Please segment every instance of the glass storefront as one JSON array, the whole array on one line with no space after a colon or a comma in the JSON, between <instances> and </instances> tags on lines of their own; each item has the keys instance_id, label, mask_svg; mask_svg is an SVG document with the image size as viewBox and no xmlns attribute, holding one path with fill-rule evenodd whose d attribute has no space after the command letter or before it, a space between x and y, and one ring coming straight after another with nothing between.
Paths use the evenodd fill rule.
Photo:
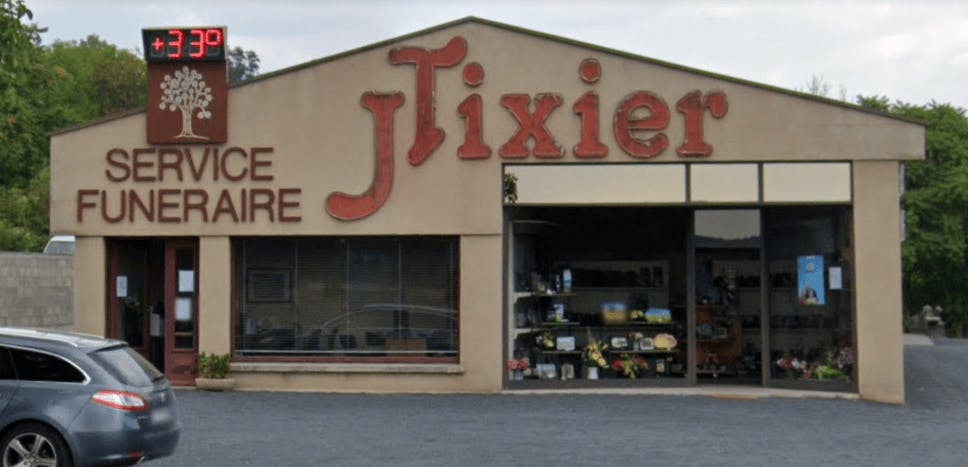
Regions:
<instances>
[{"instance_id":1,"label":"glass storefront","mask_svg":"<svg viewBox=\"0 0 968 467\"><path fill-rule=\"evenodd\" d=\"M770 385L786 387L848 390L853 388L855 357L854 342L850 224L850 212L848 207L831 206L827 207L778 207L765 210L768 264L770 283L769 305L770 337Z\"/></svg>"},{"instance_id":2,"label":"glass storefront","mask_svg":"<svg viewBox=\"0 0 968 467\"><path fill-rule=\"evenodd\" d=\"M303 238L237 239L234 243L236 309L235 349L240 356L250 357L316 359L331 361L455 361L458 355L458 240L452 237L323 237Z\"/></svg>"},{"instance_id":3,"label":"glass storefront","mask_svg":"<svg viewBox=\"0 0 968 467\"><path fill-rule=\"evenodd\" d=\"M508 209L508 388L652 385L741 384L854 391L853 308L850 287L850 211L848 206L787 206L766 208L709 209L678 207L512 207Z\"/></svg>"},{"instance_id":4,"label":"glass storefront","mask_svg":"<svg viewBox=\"0 0 968 467\"><path fill-rule=\"evenodd\" d=\"M635 384L648 381L652 384L684 385L689 370L688 357L692 343L687 337L688 271L686 263L688 235L691 229L691 210L683 208L512 208L509 213L513 241L509 251L513 277L509 318L510 329L508 366L516 386L582 386ZM524 367L528 370L515 372L513 367Z\"/></svg>"}]
</instances>

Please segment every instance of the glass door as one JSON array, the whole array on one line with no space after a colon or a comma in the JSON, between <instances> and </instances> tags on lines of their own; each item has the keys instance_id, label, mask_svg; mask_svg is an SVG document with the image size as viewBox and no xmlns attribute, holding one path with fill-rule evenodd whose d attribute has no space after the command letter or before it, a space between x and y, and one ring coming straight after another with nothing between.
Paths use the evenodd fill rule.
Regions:
<instances>
[{"instance_id":1,"label":"glass door","mask_svg":"<svg viewBox=\"0 0 968 467\"><path fill-rule=\"evenodd\" d=\"M692 308L693 316L692 334L696 349L692 363L697 383L758 384L762 383L763 299L761 282L762 270L762 248L759 210L722 209L722 210L695 210L693 263L694 289Z\"/></svg>"},{"instance_id":2,"label":"glass door","mask_svg":"<svg viewBox=\"0 0 968 467\"><path fill-rule=\"evenodd\" d=\"M165 359L166 375L175 385L193 385L196 373L195 362L197 350L197 314L198 304L197 249L195 240L167 240L165 247L165 286L166 306Z\"/></svg>"},{"instance_id":3,"label":"glass door","mask_svg":"<svg viewBox=\"0 0 968 467\"><path fill-rule=\"evenodd\" d=\"M164 365L163 329L160 324L163 314L164 281L163 272L163 242L158 240L130 240L111 240L107 242L108 260L107 322L106 336L124 341L163 371Z\"/></svg>"}]
</instances>

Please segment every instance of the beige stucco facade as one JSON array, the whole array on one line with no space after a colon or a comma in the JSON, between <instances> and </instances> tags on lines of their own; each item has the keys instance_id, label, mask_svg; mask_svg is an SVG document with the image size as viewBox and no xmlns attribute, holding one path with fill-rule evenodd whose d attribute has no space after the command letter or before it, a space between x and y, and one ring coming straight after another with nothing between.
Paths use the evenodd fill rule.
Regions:
<instances>
[{"instance_id":1,"label":"beige stucco facade","mask_svg":"<svg viewBox=\"0 0 968 467\"><path fill-rule=\"evenodd\" d=\"M279 72L229 90L228 143L215 146L223 155L232 147L242 148L218 170L199 165L205 145L190 145L194 167L183 150L180 168L158 169L158 148L146 144L143 112L56 134L51 142L51 231L77 235L75 285L78 331L105 333L106 237L199 237L199 351L224 353L232 349L232 237L270 236L451 235L460 237L460 363L395 365L239 362L232 366L240 388L360 392L494 392L502 389L505 334L502 177L507 163L552 164L519 187L525 204L532 195L538 204L600 204L683 205L705 203L756 205L821 202L853 204L856 276L856 316L860 396L900 404L904 399L900 311L899 162L923 158L923 126L856 108L471 18ZM363 193L373 181L377 147L373 114L360 104L366 92L402 93L405 102L393 114L392 188L386 202L367 217L349 222L326 214L325 201L332 192ZM468 49L457 66L436 68L433 98L434 122L447 136L419 166L407 162L407 154L417 132L418 87L414 64L392 64L387 56L397 47L441 48L456 36L465 39ZM563 151L562 158L503 159L498 153L519 125L500 101L505 94L559 94L562 102L543 123ZM670 110L666 128L636 133L643 139L664 132L669 147L648 160L629 156L615 137L616 109L626 97L641 90L658 97ZM215 199L224 189L236 201L243 189L298 189L287 212L300 220L285 223L258 211L254 219L213 218ZM677 101L693 91L725 93L729 110L721 119L703 113L702 137L713 149L707 157L685 159L675 154L686 135L684 114L676 110ZM99 212L118 213L122 194L132 191L145 198L162 190L205 190L210 196L207 223L200 210L186 211L180 193L166 198L178 206L165 208L178 222L152 221L137 213L109 223ZM591 91L597 94L599 138L608 155L597 159L577 158L573 149L581 140L581 117L572 110L575 102ZM492 149L490 157L478 160L457 157L467 128L458 107L472 94L480 94L483 141ZM812 191L783 182L792 162L828 162L817 169L827 184ZM620 176L669 184L669 189L628 193L627 184L607 183L590 188L589 180L608 181ZM111 181L125 171L107 161L111 149L123 149L130 172L138 171L145 181ZM461 70L473 61L485 70L480 86L465 85ZM577 70L585 58L600 63L600 77L591 83L581 79ZM261 155L260 177L252 177L253 148L272 148ZM548 174L571 164L592 164L554 175ZM142 166L134 167L134 151L144 148ZM224 174L243 174L249 174L231 182ZM715 172L719 163L730 163L727 171Z\"/></svg>"}]
</instances>

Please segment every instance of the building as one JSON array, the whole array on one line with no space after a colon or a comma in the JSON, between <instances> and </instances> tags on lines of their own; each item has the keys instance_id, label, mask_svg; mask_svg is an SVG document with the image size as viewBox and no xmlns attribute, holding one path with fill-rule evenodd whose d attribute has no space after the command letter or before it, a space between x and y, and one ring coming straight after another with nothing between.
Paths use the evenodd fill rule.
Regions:
<instances>
[{"instance_id":1,"label":"building","mask_svg":"<svg viewBox=\"0 0 968 467\"><path fill-rule=\"evenodd\" d=\"M487 392L520 388L732 384L845 391L873 400L904 403L900 273L902 162L924 158L924 126L839 102L731 78L475 18L468 18L260 77L204 102L227 99L227 136L222 144L207 143L198 123L213 116L203 105L181 114L180 144L150 144L144 111L57 133L51 143L51 223L53 233L76 235L75 269L77 329L127 339L177 382L191 385L196 352L232 353L234 377L241 388L320 391ZM607 344L599 379L589 379L582 368L582 349L592 342ZM177 109L149 98L148 111ZM505 366L512 360L526 369L516 374Z\"/></svg>"}]
</instances>

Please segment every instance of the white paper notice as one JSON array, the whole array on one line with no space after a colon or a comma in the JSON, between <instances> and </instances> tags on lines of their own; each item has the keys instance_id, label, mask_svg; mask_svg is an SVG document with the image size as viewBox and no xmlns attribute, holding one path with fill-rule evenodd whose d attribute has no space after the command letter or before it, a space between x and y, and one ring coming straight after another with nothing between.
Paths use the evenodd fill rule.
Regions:
<instances>
[{"instance_id":1,"label":"white paper notice","mask_svg":"<svg viewBox=\"0 0 968 467\"><path fill-rule=\"evenodd\" d=\"M841 267L829 267L829 281L831 290L838 290L842 289L842 272Z\"/></svg>"},{"instance_id":2,"label":"white paper notice","mask_svg":"<svg viewBox=\"0 0 968 467\"><path fill-rule=\"evenodd\" d=\"M116 281L116 297L123 298L127 297L128 293L127 288L128 290L128 283L127 276L117 276Z\"/></svg>"},{"instance_id":3,"label":"white paper notice","mask_svg":"<svg viewBox=\"0 0 968 467\"><path fill-rule=\"evenodd\" d=\"M178 292L194 292L194 270L178 270Z\"/></svg>"},{"instance_id":4,"label":"white paper notice","mask_svg":"<svg viewBox=\"0 0 968 467\"><path fill-rule=\"evenodd\" d=\"M161 327L162 323L161 316L158 312L155 312L150 314L150 336L155 337L161 337L162 335Z\"/></svg>"},{"instance_id":5,"label":"white paper notice","mask_svg":"<svg viewBox=\"0 0 968 467\"><path fill-rule=\"evenodd\" d=\"M175 299L175 313L177 321L183 321L183 322L192 320L192 299L185 297L180 297Z\"/></svg>"}]
</instances>

